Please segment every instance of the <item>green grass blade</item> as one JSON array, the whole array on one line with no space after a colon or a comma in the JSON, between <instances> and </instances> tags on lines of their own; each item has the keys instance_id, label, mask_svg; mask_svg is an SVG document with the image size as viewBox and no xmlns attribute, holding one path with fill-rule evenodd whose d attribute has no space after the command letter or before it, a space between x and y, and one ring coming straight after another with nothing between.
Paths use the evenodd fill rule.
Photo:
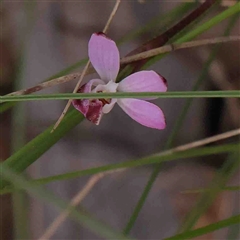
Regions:
<instances>
[{"instance_id":1,"label":"green grass blade","mask_svg":"<svg viewBox=\"0 0 240 240\"><path fill-rule=\"evenodd\" d=\"M51 147L61 138L69 131L84 119L83 115L81 115L77 110L71 110L65 117L57 129L51 134L52 126L51 126L46 130L31 141L18 151L11 156L5 161L2 165L10 167L14 171L19 173L23 171L31 164L43 154ZM0 178L0 185L2 189L7 183Z\"/></svg>"},{"instance_id":2,"label":"green grass blade","mask_svg":"<svg viewBox=\"0 0 240 240\"><path fill-rule=\"evenodd\" d=\"M37 184L45 184L50 183L54 181L67 180L83 176L95 174L108 171L120 169L138 167L153 164L158 164L162 162L172 161L174 160L204 156L215 154L230 153L228 152L238 151L240 144L236 143L237 144L224 144L219 146L209 147L205 147L187 150L179 152L169 151L165 151L159 154L152 155L139 159L120 163L107 165L84 170L71 172L54 176L47 177L34 180L30 180ZM4 189L0 190L0 194L8 193L14 190L9 186Z\"/></svg>"},{"instance_id":3,"label":"green grass blade","mask_svg":"<svg viewBox=\"0 0 240 240\"><path fill-rule=\"evenodd\" d=\"M124 239L126 240L131 238L126 237L121 234L110 228L104 224L82 213L78 209L71 207L70 209L68 204L60 198L45 190L41 186L37 186L34 184L26 180L26 179L12 171L8 166L2 164L0 165L1 169L0 173L1 177L2 177L16 186L24 189L38 198L43 200L48 203L50 203L62 210L71 209L70 216L71 217L84 226L103 237L109 239Z\"/></svg>"},{"instance_id":4,"label":"green grass blade","mask_svg":"<svg viewBox=\"0 0 240 240\"><path fill-rule=\"evenodd\" d=\"M80 99L89 99L112 98L142 98L146 97L147 98L151 97L166 98L223 98L240 98L240 90L231 90L233 91L227 90L229 91L187 91L177 92L179 91L173 92L125 92L107 93L109 92L101 93L74 93L76 94L71 93L53 94L33 95L29 95L3 96L0 98L2 102L11 101L23 101L56 100Z\"/></svg>"},{"instance_id":5,"label":"green grass blade","mask_svg":"<svg viewBox=\"0 0 240 240\"><path fill-rule=\"evenodd\" d=\"M227 219L211 224L205 227L200 228L190 231L185 232L181 234L176 235L168 238L165 238L165 240L174 240L187 239L191 239L195 237L201 236L214 231L231 226L240 223L240 215L236 215Z\"/></svg>"}]
</instances>

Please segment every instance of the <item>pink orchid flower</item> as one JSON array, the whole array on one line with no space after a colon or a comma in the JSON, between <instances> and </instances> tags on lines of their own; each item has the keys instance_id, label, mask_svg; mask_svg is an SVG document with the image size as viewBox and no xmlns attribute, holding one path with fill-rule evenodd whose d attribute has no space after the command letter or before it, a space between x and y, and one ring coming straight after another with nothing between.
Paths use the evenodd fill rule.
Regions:
<instances>
[{"instance_id":1,"label":"pink orchid flower","mask_svg":"<svg viewBox=\"0 0 240 240\"><path fill-rule=\"evenodd\" d=\"M120 57L118 49L114 41L108 38L102 33L94 33L91 37L88 47L89 58L93 66L99 75L101 79L93 79L79 88L78 93L90 93L108 92L112 93L119 92L165 92L167 89L166 80L154 71L140 71L130 75L118 83L115 82L120 68ZM77 99L73 100L73 106L85 116L90 121L97 125L99 124L103 114L106 114L110 112L116 103L133 119L144 126L157 129L164 129L166 125L164 115L161 109L157 106L144 100L128 98L130 99Z\"/></svg>"}]
</instances>

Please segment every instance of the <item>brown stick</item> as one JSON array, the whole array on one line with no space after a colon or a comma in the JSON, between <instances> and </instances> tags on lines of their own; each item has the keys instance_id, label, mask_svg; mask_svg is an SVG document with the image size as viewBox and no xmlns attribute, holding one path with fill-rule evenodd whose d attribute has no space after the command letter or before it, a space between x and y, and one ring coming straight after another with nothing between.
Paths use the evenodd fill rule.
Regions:
<instances>
[{"instance_id":1,"label":"brown stick","mask_svg":"<svg viewBox=\"0 0 240 240\"><path fill-rule=\"evenodd\" d=\"M192 23L199 17L203 14L219 0L207 0L179 22L169 29L160 35L152 39L141 46L137 48L130 52L127 56L130 56L141 52L150 50L154 48L160 47L167 43L168 41L181 31ZM135 64L132 72L136 72L138 70L145 64L147 60L142 60ZM123 65L121 69L125 67L125 65Z\"/></svg>"},{"instance_id":2,"label":"brown stick","mask_svg":"<svg viewBox=\"0 0 240 240\"><path fill-rule=\"evenodd\" d=\"M219 43L223 43L233 41L238 41L240 40L240 36L229 36L227 37L218 37L216 38L199 40L187 42L179 44L171 44L167 45L137 54L132 56L126 57L121 60L121 64L127 64L135 62L138 62L139 60L148 59L154 56L165 53L170 52L181 49L185 49L195 47L210 45Z\"/></svg>"}]
</instances>

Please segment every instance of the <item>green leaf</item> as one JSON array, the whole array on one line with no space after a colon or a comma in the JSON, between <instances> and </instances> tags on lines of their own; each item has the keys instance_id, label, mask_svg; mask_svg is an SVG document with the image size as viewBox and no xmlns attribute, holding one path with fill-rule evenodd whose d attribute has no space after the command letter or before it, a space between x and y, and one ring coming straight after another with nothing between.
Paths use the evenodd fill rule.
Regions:
<instances>
[{"instance_id":1,"label":"green leaf","mask_svg":"<svg viewBox=\"0 0 240 240\"><path fill-rule=\"evenodd\" d=\"M37 199L41 199L46 202L52 204L62 210L70 209L70 217L77 221L79 223L91 230L102 237L109 239L124 239L126 240L131 238L126 237L112 229L104 224L93 218L86 215L79 210L73 207L69 207L68 203L67 203L57 196L54 195L48 191L44 190L42 187L32 183L26 180L25 178L14 172L9 167L2 163L0 166L1 167L0 176L13 184L17 187L24 189L30 193L37 197Z\"/></svg>"},{"instance_id":2,"label":"green leaf","mask_svg":"<svg viewBox=\"0 0 240 240\"><path fill-rule=\"evenodd\" d=\"M95 174L108 171L120 169L138 167L146 165L154 164L158 164L164 162L176 160L180 159L197 157L210 155L215 154L227 153L229 152L238 151L240 144L239 143L235 144L226 144L218 146L210 147L205 147L194 149L187 150L183 151L176 151L168 150L163 152L159 154L150 155L150 156L135 160L114 164L107 165L94 168L71 172L67 173L34 180L29 180L37 184L46 184L54 181L67 180L83 176ZM4 189L0 190L0 194L8 193L14 190L11 186Z\"/></svg>"},{"instance_id":3,"label":"green leaf","mask_svg":"<svg viewBox=\"0 0 240 240\"><path fill-rule=\"evenodd\" d=\"M109 92L101 93L77 93L73 94L73 93L54 94L32 95L1 96L1 102L10 101L16 101L51 100L57 100L80 99L89 99L112 98L140 98L144 97L149 98L147 97L170 98L225 98L240 98L240 90L235 90L233 91L199 91L167 92L125 92L107 93Z\"/></svg>"},{"instance_id":4,"label":"green leaf","mask_svg":"<svg viewBox=\"0 0 240 240\"><path fill-rule=\"evenodd\" d=\"M231 226L240 223L240 215L236 215L227 219L211 224L205 227L200 228L190 231L185 232L181 234L176 235L168 238L165 238L165 240L174 240L187 239L191 239L195 237L201 236L214 231Z\"/></svg>"}]
</instances>

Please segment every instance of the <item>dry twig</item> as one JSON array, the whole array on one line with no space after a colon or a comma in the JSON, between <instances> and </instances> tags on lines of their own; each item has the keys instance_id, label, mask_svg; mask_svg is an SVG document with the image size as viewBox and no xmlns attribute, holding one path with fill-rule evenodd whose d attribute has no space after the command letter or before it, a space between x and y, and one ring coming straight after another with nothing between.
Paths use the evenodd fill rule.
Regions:
<instances>
[{"instance_id":1,"label":"dry twig","mask_svg":"<svg viewBox=\"0 0 240 240\"><path fill-rule=\"evenodd\" d=\"M50 238L56 231L59 227L65 220L67 218L71 211L71 207L75 207L80 204L80 203L88 194L95 185L104 175L102 174L98 174L93 176L92 176L82 190L73 197L70 203L69 208L65 209L51 224L46 230L43 234L39 239L40 240L46 240Z\"/></svg>"},{"instance_id":2,"label":"dry twig","mask_svg":"<svg viewBox=\"0 0 240 240\"><path fill-rule=\"evenodd\" d=\"M161 54L174 51L174 50L185 49L189 48L202 46L215 44L219 43L223 43L233 41L238 41L240 40L240 36L231 36L227 37L220 37L209 39L198 40L184 43L180 44L171 44L140 53L132 56L126 57L125 58L121 60L121 64L127 64L138 61L144 59L145 59Z\"/></svg>"},{"instance_id":3,"label":"dry twig","mask_svg":"<svg viewBox=\"0 0 240 240\"><path fill-rule=\"evenodd\" d=\"M75 207L80 204L83 200L89 193L93 188L97 182L107 174L115 172L120 170L114 170L116 171L111 171L104 173L100 173L91 177L82 190L75 195L70 202L69 207L63 211L60 215L55 218L55 219L38 240L46 240L50 239L63 222L64 222L71 212L72 207Z\"/></svg>"},{"instance_id":4,"label":"dry twig","mask_svg":"<svg viewBox=\"0 0 240 240\"><path fill-rule=\"evenodd\" d=\"M240 135L240 128L238 129L237 129L220 134L210 137L193 142L183 145L177 147L170 150L169 150L162 152L166 154L169 153L169 154L171 153L183 151L198 147L211 143L222 140L235 136Z\"/></svg>"}]
</instances>

